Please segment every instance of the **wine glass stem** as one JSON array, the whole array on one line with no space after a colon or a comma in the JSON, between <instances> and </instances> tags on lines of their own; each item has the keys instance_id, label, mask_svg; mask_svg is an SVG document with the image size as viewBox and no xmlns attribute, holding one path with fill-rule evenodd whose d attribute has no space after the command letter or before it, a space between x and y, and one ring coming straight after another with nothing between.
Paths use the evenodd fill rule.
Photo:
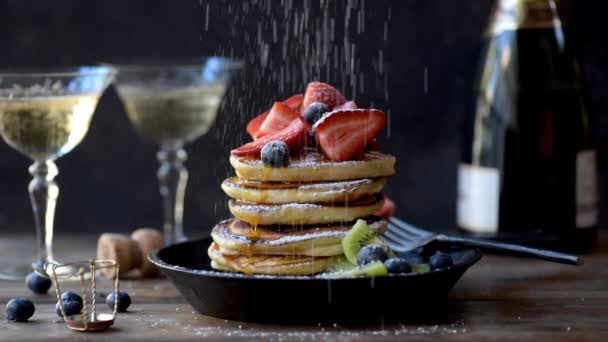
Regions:
<instances>
[{"instance_id":1,"label":"wine glass stem","mask_svg":"<svg viewBox=\"0 0 608 342\"><path fill-rule=\"evenodd\" d=\"M164 235L166 245L185 240L182 223L183 217L183 212L184 196L188 177L188 173L183 164L187 157L186 152L181 148L163 148L158 152L157 157L161 164L158 170L157 174L160 186L160 192L163 200L164 214Z\"/></svg>"},{"instance_id":2,"label":"wine glass stem","mask_svg":"<svg viewBox=\"0 0 608 342\"><path fill-rule=\"evenodd\" d=\"M53 161L35 161L29 168L29 172L33 177L29 184L28 188L34 214L37 235L38 249L38 258L35 263L34 267L40 270L44 270L45 264L53 260L53 251L52 247L54 218L57 198L59 193L59 188L53 179L58 175L58 169Z\"/></svg>"}]
</instances>

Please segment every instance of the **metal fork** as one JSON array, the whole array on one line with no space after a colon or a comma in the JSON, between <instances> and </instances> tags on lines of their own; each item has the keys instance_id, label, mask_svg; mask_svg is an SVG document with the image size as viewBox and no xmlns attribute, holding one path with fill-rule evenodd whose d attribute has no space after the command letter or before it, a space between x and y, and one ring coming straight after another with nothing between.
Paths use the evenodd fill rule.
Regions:
<instances>
[{"instance_id":1,"label":"metal fork","mask_svg":"<svg viewBox=\"0 0 608 342\"><path fill-rule=\"evenodd\" d=\"M472 238L468 238L434 233L414 226L394 217L389 218L388 228L381 238L394 251L400 253L405 253L426 245L431 242L436 241L479 248L489 252L501 252L513 255L537 257L536 258L561 263L573 265L581 265L584 260L580 257L575 255L528 247L514 244L504 243Z\"/></svg>"}]
</instances>

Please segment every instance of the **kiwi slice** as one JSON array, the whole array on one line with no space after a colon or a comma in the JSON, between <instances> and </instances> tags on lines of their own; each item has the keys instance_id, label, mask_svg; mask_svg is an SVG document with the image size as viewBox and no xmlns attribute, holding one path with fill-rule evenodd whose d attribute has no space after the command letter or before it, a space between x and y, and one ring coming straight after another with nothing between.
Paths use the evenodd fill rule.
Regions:
<instances>
[{"instance_id":1,"label":"kiwi slice","mask_svg":"<svg viewBox=\"0 0 608 342\"><path fill-rule=\"evenodd\" d=\"M377 277L388 275L388 271L383 263L379 261L374 262L361 266L355 266L343 257L340 258L336 258L326 272L318 275L320 278L331 279L348 278L360 276Z\"/></svg>"},{"instance_id":2,"label":"kiwi slice","mask_svg":"<svg viewBox=\"0 0 608 342\"><path fill-rule=\"evenodd\" d=\"M322 273L318 275L321 278L333 279L342 278L348 276L348 273L355 269L357 266L353 265L346 259L344 255L340 255L338 256L334 256L330 262L326 270Z\"/></svg>"},{"instance_id":3,"label":"kiwi slice","mask_svg":"<svg viewBox=\"0 0 608 342\"><path fill-rule=\"evenodd\" d=\"M356 266L354 265L349 261L348 261L344 255L340 255L338 256L334 256L329 264L328 268L327 268L326 272L331 273L340 273L349 271L353 270Z\"/></svg>"},{"instance_id":4,"label":"kiwi slice","mask_svg":"<svg viewBox=\"0 0 608 342\"><path fill-rule=\"evenodd\" d=\"M422 264L415 264L411 265L412 272L417 273L426 273L430 272L430 266L428 263L424 263Z\"/></svg>"},{"instance_id":5,"label":"kiwi slice","mask_svg":"<svg viewBox=\"0 0 608 342\"><path fill-rule=\"evenodd\" d=\"M375 261L347 272L348 275L353 276L364 276L375 277L384 276L388 275L388 271L383 262L379 261Z\"/></svg>"},{"instance_id":6,"label":"kiwi slice","mask_svg":"<svg viewBox=\"0 0 608 342\"><path fill-rule=\"evenodd\" d=\"M345 236L342 240L342 246L344 254L349 262L354 265L357 265L357 254L362 247L369 244L376 244L385 247L384 243L379 239L371 228L370 228L365 220L359 219Z\"/></svg>"}]
</instances>

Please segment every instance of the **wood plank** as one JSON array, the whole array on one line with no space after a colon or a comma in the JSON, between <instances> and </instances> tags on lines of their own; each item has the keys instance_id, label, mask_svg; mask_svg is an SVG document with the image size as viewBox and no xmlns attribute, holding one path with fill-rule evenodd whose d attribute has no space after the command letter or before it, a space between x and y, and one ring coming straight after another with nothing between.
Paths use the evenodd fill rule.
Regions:
<instances>
[{"instance_id":1,"label":"wood plank","mask_svg":"<svg viewBox=\"0 0 608 342\"><path fill-rule=\"evenodd\" d=\"M502 340L556 340L597 341L608 340L608 270L604 265L608 265L608 235L603 233L597 250L586 258L586 264L580 267L561 265L528 259L521 259L498 256L486 256L466 274L453 290L445 320L423 324L408 323L362 327L344 326L279 326L227 321L197 314L184 300L170 283L162 278L123 281L121 286L133 296L131 312L119 315L115 325L111 330L102 333L88 334L69 331L62 323L56 323L57 318L54 307L55 297L50 295L42 296L31 295L22 282L0 281L0 303L4 304L11 298L19 296L31 297L37 305L36 313L29 323L6 322L4 312L0 313L0 341L33 340L58 341L83 340L106 340L144 341L171 340L178 341L227 338L238 340L267 339L282 340L367 340L371 338L379 340L392 340L396 338L413 337L419 340L481 341ZM66 244L78 243L81 251L88 251L87 246L94 245L95 238L76 236ZM109 282L105 281L99 286L109 288Z\"/></svg>"}]
</instances>

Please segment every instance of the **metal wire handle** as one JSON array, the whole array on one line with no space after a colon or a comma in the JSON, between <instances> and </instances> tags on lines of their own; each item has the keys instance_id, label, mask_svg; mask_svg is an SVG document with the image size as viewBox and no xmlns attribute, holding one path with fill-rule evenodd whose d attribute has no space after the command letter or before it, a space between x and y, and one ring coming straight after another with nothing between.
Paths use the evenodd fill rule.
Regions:
<instances>
[{"instance_id":1,"label":"metal wire handle","mask_svg":"<svg viewBox=\"0 0 608 342\"><path fill-rule=\"evenodd\" d=\"M113 310L113 314L112 312L113 317L116 317L119 299L118 292L119 294L119 264L115 262L115 273L114 277L115 281L114 287L115 291L115 298Z\"/></svg>"},{"instance_id":2,"label":"metal wire handle","mask_svg":"<svg viewBox=\"0 0 608 342\"><path fill-rule=\"evenodd\" d=\"M69 267L80 266L78 270L82 292L83 306L81 313L81 318L84 325L84 330L88 330L90 322L95 320L97 318L96 297L97 290L96 279L96 273L99 268L114 268L114 286L115 300L112 313L112 319L115 319L119 302L118 296L119 288L119 266L114 260L101 260L89 259L89 261L74 262L60 265L56 264L52 264L52 274L55 285L55 289L56 295L60 304L60 309L63 319L67 321L68 316L66 314L62 298L57 269L64 267ZM92 303L92 315L89 315L87 308L87 285L85 277L85 269L80 265L88 264L91 275Z\"/></svg>"},{"instance_id":3,"label":"metal wire handle","mask_svg":"<svg viewBox=\"0 0 608 342\"><path fill-rule=\"evenodd\" d=\"M84 269L81 267L79 270L80 281L81 285L83 302L83 307L81 313L81 318L84 323L84 329L86 330L88 327L88 317L86 301L87 297L86 285L86 281L84 278ZM64 320L67 320L67 318L64 313ZM61 304L63 307L63 302L60 298ZM94 279L94 274L93 277Z\"/></svg>"},{"instance_id":4,"label":"metal wire handle","mask_svg":"<svg viewBox=\"0 0 608 342\"><path fill-rule=\"evenodd\" d=\"M92 319L96 319L97 315L96 314L96 276L95 264L94 259L90 259L90 266L92 277L91 281L92 289Z\"/></svg>"}]
</instances>

